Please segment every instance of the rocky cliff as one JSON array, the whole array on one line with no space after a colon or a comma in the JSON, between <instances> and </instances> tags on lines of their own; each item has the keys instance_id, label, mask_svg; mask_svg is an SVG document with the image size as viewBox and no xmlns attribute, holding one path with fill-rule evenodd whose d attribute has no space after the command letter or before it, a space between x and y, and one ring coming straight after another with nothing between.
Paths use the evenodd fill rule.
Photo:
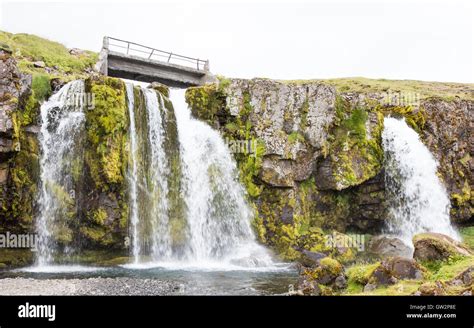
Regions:
<instances>
[{"instance_id":1,"label":"rocky cliff","mask_svg":"<svg viewBox=\"0 0 474 328\"><path fill-rule=\"evenodd\" d=\"M466 84L356 79L301 81L250 80L221 78L218 83L187 89L186 97L194 115L218 129L228 142L238 164L241 179L255 212L254 227L261 241L273 247L286 259L299 259L304 251L323 251L324 234L329 231L375 233L383 229L387 215L384 179L384 160L381 138L384 115L404 117L439 161L439 174L451 197L451 220L458 224L473 225L472 172L474 87ZM66 82L78 78L85 79L86 93L94 94L95 109L86 111L86 131L83 157L75 161L75 200L68 199L68 191L57 189L58 197L77 209L77 215L58 236L58 242L64 245L77 244L89 249L124 249L128 228L127 172L129 144L129 126L125 87L121 80L102 76L91 71L97 56L90 52L66 48L59 44L32 36L0 33L0 231L33 232L39 177L39 147L38 143L40 103ZM135 90L135 104L143 104L142 95ZM156 86L156 91L167 97L167 87ZM180 183L171 177L170 185L178 191ZM166 102L167 113L172 116L172 103Z\"/></svg>"},{"instance_id":2,"label":"rocky cliff","mask_svg":"<svg viewBox=\"0 0 474 328\"><path fill-rule=\"evenodd\" d=\"M473 184L471 155L473 150L472 128L474 99L472 86L451 84L377 80L278 81L263 79L246 80L221 78L219 83L188 89L186 95L193 114L216 128L230 141L253 140L257 146L253 156L241 153L234 154L240 169L241 179L255 208L256 216L255 226L262 241L275 247L287 258L297 258L301 249L316 250L320 248L321 230L356 231L367 233L377 233L382 229L387 218L383 174L384 162L381 138L384 115L403 117L418 133L440 163L439 173L451 197L453 222L472 223L473 200L470 192Z\"/></svg>"}]
</instances>

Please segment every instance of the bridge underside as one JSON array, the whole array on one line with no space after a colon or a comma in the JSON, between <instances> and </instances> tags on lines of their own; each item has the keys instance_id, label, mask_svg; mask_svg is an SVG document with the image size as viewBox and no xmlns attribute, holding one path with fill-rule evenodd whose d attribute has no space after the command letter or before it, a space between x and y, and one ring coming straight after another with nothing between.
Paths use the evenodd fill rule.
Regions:
<instances>
[{"instance_id":1,"label":"bridge underside","mask_svg":"<svg viewBox=\"0 0 474 328\"><path fill-rule=\"evenodd\" d=\"M191 68L159 61L142 58L109 51L106 55L106 62L102 67L103 73L109 76L139 81L146 82L159 82L171 87L184 88L201 85L214 81L214 77L206 71Z\"/></svg>"}]
</instances>

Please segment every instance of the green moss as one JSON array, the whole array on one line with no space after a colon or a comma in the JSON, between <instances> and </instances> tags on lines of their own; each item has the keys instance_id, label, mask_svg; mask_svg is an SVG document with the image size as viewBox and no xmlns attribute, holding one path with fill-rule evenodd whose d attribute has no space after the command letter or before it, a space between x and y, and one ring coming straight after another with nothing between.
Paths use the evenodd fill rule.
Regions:
<instances>
[{"instance_id":1,"label":"green moss","mask_svg":"<svg viewBox=\"0 0 474 328\"><path fill-rule=\"evenodd\" d=\"M335 125L331 131L331 135L328 139L330 140L327 151L331 165L335 182L338 190L344 189L361 183L373 177L380 172L383 162L383 152L381 144L381 132L383 128L383 115L379 113L374 113L377 123L369 134L366 127L370 109L362 107L352 108L349 102L337 95L336 100L336 120Z\"/></svg>"},{"instance_id":2,"label":"green moss","mask_svg":"<svg viewBox=\"0 0 474 328\"><path fill-rule=\"evenodd\" d=\"M288 84L296 84L321 83L334 86L338 92L373 93L380 93L385 92L400 93L408 95L419 95L420 100L432 97L440 97L446 100L451 100L457 97L468 100L474 100L473 92L474 84L470 83L457 83L433 82L410 80L398 80L376 79L371 79L360 77L351 77L347 78L341 78L321 80L289 80L280 82Z\"/></svg>"},{"instance_id":3,"label":"green moss","mask_svg":"<svg viewBox=\"0 0 474 328\"><path fill-rule=\"evenodd\" d=\"M0 215L5 221L0 230L21 231L30 230L33 222L33 207L35 203L38 188L37 183L39 176L39 152L37 139L20 131L18 138L18 151L15 156L8 160L9 173L11 181L7 193L2 196L6 201L2 203L0 210Z\"/></svg>"},{"instance_id":4,"label":"green moss","mask_svg":"<svg viewBox=\"0 0 474 328\"><path fill-rule=\"evenodd\" d=\"M451 195L451 199L456 206L462 206L467 203L471 201L472 195L471 188L469 183L468 180L465 180L464 183L461 193L452 193Z\"/></svg>"},{"instance_id":5,"label":"green moss","mask_svg":"<svg viewBox=\"0 0 474 328\"><path fill-rule=\"evenodd\" d=\"M472 227L464 227L459 229L461 235L463 239L464 244L468 245L470 248L474 250L474 226L470 226Z\"/></svg>"},{"instance_id":6,"label":"green moss","mask_svg":"<svg viewBox=\"0 0 474 328\"><path fill-rule=\"evenodd\" d=\"M236 154L236 157L239 169L240 174L239 175L241 181L246 188L247 192L250 197L255 198L259 196L262 192L263 186L256 182L259 173L262 166L263 159L262 158L265 152L265 148L264 143L259 140L253 140L251 142L257 143L256 152L255 156L251 155L241 154Z\"/></svg>"},{"instance_id":7,"label":"green moss","mask_svg":"<svg viewBox=\"0 0 474 328\"><path fill-rule=\"evenodd\" d=\"M448 242L444 241L443 238L429 233L421 233L413 236L413 241L414 245L421 242L425 243L436 249L436 251L442 255L444 262L457 261L458 259L462 259L465 255L461 255L458 251L453 245ZM464 248L466 246L460 245Z\"/></svg>"},{"instance_id":8,"label":"green moss","mask_svg":"<svg viewBox=\"0 0 474 328\"><path fill-rule=\"evenodd\" d=\"M366 295L393 296L410 295L417 291L423 281L411 280L399 280L395 285L381 286L377 287L375 290L368 292L363 293L362 295Z\"/></svg>"},{"instance_id":9,"label":"green moss","mask_svg":"<svg viewBox=\"0 0 474 328\"><path fill-rule=\"evenodd\" d=\"M90 242L94 245L100 246L104 246L113 245L115 241L111 233L106 227L94 226L80 226L80 234Z\"/></svg>"},{"instance_id":10,"label":"green moss","mask_svg":"<svg viewBox=\"0 0 474 328\"><path fill-rule=\"evenodd\" d=\"M85 157L92 178L97 188L104 191L113 190L120 187L124 181L125 165L127 156L126 151L126 136L128 125L127 108L125 98L125 87L124 82L118 79L106 77L98 77L86 80L86 92L91 92L94 96L94 108L86 112L87 138L87 143Z\"/></svg>"},{"instance_id":11,"label":"green moss","mask_svg":"<svg viewBox=\"0 0 474 328\"><path fill-rule=\"evenodd\" d=\"M14 249L2 248L0 251L0 270L2 266L10 269L12 268L26 266L32 264L34 259L34 253L29 249Z\"/></svg>"},{"instance_id":12,"label":"green moss","mask_svg":"<svg viewBox=\"0 0 474 328\"><path fill-rule=\"evenodd\" d=\"M474 257L470 256L471 257L452 257L444 261L426 261L422 262L422 265L429 270L429 280L433 281L442 280L442 281L449 280L454 278L469 267L474 266Z\"/></svg>"},{"instance_id":13,"label":"green moss","mask_svg":"<svg viewBox=\"0 0 474 328\"><path fill-rule=\"evenodd\" d=\"M205 120L210 124L214 126L216 122L218 113L225 110L225 104L226 96L223 91L219 89L218 85L214 84L210 84L202 86L187 88L185 95L186 101L195 117L199 117Z\"/></svg>"},{"instance_id":14,"label":"green moss","mask_svg":"<svg viewBox=\"0 0 474 328\"><path fill-rule=\"evenodd\" d=\"M38 101L42 101L46 99L50 96L51 93L50 76L46 74L39 74L37 73L32 75L32 83L31 87L35 97Z\"/></svg>"},{"instance_id":15,"label":"green moss","mask_svg":"<svg viewBox=\"0 0 474 328\"><path fill-rule=\"evenodd\" d=\"M336 260L329 257L324 257L326 258L321 259L320 263L321 265L326 267L331 273L335 275L339 275L343 270L343 266Z\"/></svg>"},{"instance_id":16,"label":"green moss","mask_svg":"<svg viewBox=\"0 0 474 328\"><path fill-rule=\"evenodd\" d=\"M416 132L420 133L424 128L426 121L426 111L422 108L415 108L412 106L393 106L385 107L377 104L374 110L378 111L386 115L405 118L406 123L412 127Z\"/></svg>"},{"instance_id":17,"label":"green moss","mask_svg":"<svg viewBox=\"0 0 474 328\"><path fill-rule=\"evenodd\" d=\"M380 262L369 264L357 264L350 267L345 271L347 275L349 284L357 284L362 286L368 283L374 271L380 266Z\"/></svg>"},{"instance_id":18,"label":"green moss","mask_svg":"<svg viewBox=\"0 0 474 328\"><path fill-rule=\"evenodd\" d=\"M296 144L298 142L304 142L305 140L304 135L296 131L295 131L288 135L288 140L291 145Z\"/></svg>"},{"instance_id":19,"label":"green moss","mask_svg":"<svg viewBox=\"0 0 474 328\"><path fill-rule=\"evenodd\" d=\"M98 208L92 212L92 217L89 219L93 220L91 221L98 225L104 225L105 222L108 216L106 210L103 208Z\"/></svg>"}]
</instances>

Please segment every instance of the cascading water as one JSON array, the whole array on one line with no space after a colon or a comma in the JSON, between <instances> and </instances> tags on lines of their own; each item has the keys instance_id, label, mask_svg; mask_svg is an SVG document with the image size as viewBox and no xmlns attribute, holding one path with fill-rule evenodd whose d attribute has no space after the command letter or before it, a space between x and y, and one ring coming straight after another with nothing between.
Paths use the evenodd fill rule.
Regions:
<instances>
[{"instance_id":1,"label":"cascading water","mask_svg":"<svg viewBox=\"0 0 474 328\"><path fill-rule=\"evenodd\" d=\"M132 228L132 239L133 243L132 247L134 259L138 261L140 250L138 227L139 220L138 213L138 170L137 156L138 148L136 130L134 104L134 86L130 83L126 83L127 98L128 104L130 126L129 127L130 143L129 170L128 174L129 190L130 221Z\"/></svg>"},{"instance_id":2,"label":"cascading water","mask_svg":"<svg viewBox=\"0 0 474 328\"><path fill-rule=\"evenodd\" d=\"M127 88L130 120L135 122L130 127L132 156L129 174L132 230L134 263L130 266L148 266L152 265L177 267L181 266L206 268L253 267L268 267L272 265L272 260L267 250L256 242L251 226L252 212L246 202L244 191L238 182L236 166L227 147L219 134L206 124L192 118L184 98L184 90L171 90L171 99L175 110L169 105L169 99L163 97L152 89L142 88L138 89L142 98L141 105L133 102L133 88L130 84ZM142 124L135 125L139 120Z\"/></svg>"},{"instance_id":3,"label":"cascading water","mask_svg":"<svg viewBox=\"0 0 474 328\"><path fill-rule=\"evenodd\" d=\"M129 187L130 215L132 242L132 251L135 264L139 264L145 257L153 261L168 257L170 253L168 218L169 189L168 184L170 173L168 162L168 155L165 149L166 145L166 120L163 101L159 95L153 89L141 88L137 91L141 98L141 104L135 104L134 97L134 88L132 84L127 84L127 93L130 123L130 162L128 175Z\"/></svg>"},{"instance_id":4,"label":"cascading water","mask_svg":"<svg viewBox=\"0 0 474 328\"><path fill-rule=\"evenodd\" d=\"M171 99L175 109L178 131L183 174L183 193L185 200L189 230L189 238L186 258L198 264L217 262L227 264L235 264L245 266L263 266L271 264L271 259L265 248L257 244L250 224L252 217L252 212L246 202L244 191L238 180L236 165L228 149L219 133L203 122L192 118L184 97L184 90L171 90Z\"/></svg>"},{"instance_id":5,"label":"cascading water","mask_svg":"<svg viewBox=\"0 0 474 328\"><path fill-rule=\"evenodd\" d=\"M445 189L437 175L437 162L426 146L420 140L418 134L407 125L404 119L386 117L384 121L384 128L382 137L385 159L385 180L389 203L390 217L387 233L398 235L407 245L412 245L411 239L415 234L423 232L435 232L445 234L459 241L459 236L455 229L451 226L449 213L450 203Z\"/></svg>"},{"instance_id":6,"label":"cascading water","mask_svg":"<svg viewBox=\"0 0 474 328\"><path fill-rule=\"evenodd\" d=\"M84 129L85 118L82 103L78 97L82 96L84 92L84 81L77 80L67 84L41 106L41 133L40 140L42 153L40 158L41 184L39 203L39 216L37 220L38 247L36 264L41 267L52 264L54 256L57 250L59 236L68 235L67 221L75 215L76 209L75 195L74 166L75 160L82 160L82 153L81 136Z\"/></svg>"}]
</instances>

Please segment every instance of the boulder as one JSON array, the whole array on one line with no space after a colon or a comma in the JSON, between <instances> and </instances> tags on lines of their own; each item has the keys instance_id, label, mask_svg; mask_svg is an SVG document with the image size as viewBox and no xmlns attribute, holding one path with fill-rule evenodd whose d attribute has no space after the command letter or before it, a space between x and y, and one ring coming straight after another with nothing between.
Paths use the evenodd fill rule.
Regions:
<instances>
[{"instance_id":1,"label":"boulder","mask_svg":"<svg viewBox=\"0 0 474 328\"><path fill-rule=\"evenodd\" d=\"M399 238L381 235L376 237L372 238L369 244L369 252L376 254L382 257L393 257L397 256L402 257L411 258L413 253L412 249L408 246L401 240Z\"/></svg>"},{"instance_id":2,"label":"boulder","mask_svg":"<svg viewBox=\"0 0 474 328\"><path fill-rule=\"evenodd\" d=\"M394 284L400 279L408 279L419 280L423 279L423 269L415 260L401 257L393 257L385 260L374 270L369 280L370 283L378 285L385 285Z\"/></svg>"},{"instance_id":3,"label":"boulder","mask_svg":"<svg viewBox=\"0 0 474 328\"><path fill-rule=\"evenodd\" d=\"M458 280L462 282L465 285L470 285L474 284L474 266L471 266L459 274L454 280Z\"/></svg>"},{"instance_id":4,"label":"boulder","mask_svg":"<svg viewBox=\"0 0 474 328\"><path fill-rule=\"evenodd\" d=\"M296 293L292 293L292 295L305 295L318 296L321 294L321 290L317 283L314 282L303 277L298 282L297 288L297 292Z\"/></svg>"},{"instance_id":5,"label":"boulder","mask_svg":"<svg viewBox=\"0 0 474 328\"><path fill-rule=\"evenodd\" d=\"M320 262L320 260L326 257L327 255L323 253L318 252L314 252L306 250L301 251L302 255L300 261L301 264L306 267L315 267L319 266Z\"/></svg>"},{"instance_id":6,"label":"boulder","mask_svg":"<svg viewBox=\"0 0 474 328\"><path fill-rule=\"evenodd\" d=\"M428 261L445 260L453 256L467 256L472 255L471 251L467 247L448 236L438 233L422 233L414 236L413 241L415 249L414 254L414 258L419 261Z\"/></svg>"},{"instance_id":7,"label":"boulder","mask_svg":"<svg viewBox=\"0 0 474 328\"><path fill-rule=\"evenodd\" d=\"M347 286L347 281L344 275L340 275L335 279L334 286L339 289L345 289Z\"/></svg>"},{"instance_id":8,"label":"boulder","mask_svg":"<svg viewBox=\"0 0 474 328\"><path fill-rule=\"evenodd\" d=\"M343 266L336 260L329 257L325 257L319 260L319 265L314 268L309 268L303 267L300 272L300 275L311 281L324 285L332 285L339 276L343 274L344 270Z\"/></svg>"},{"instance_id":9,"label":"boulder","mask_svg":"<svg viewBox=\"0 0 474 328\"><path fill-rule=\"evenodd\" d=\"M423 296L437 296L446 295L446 287L442 282L438 281L434 282L429 282L422 284L414 294L414 295Z\"/></svg>"}]
</instances>

